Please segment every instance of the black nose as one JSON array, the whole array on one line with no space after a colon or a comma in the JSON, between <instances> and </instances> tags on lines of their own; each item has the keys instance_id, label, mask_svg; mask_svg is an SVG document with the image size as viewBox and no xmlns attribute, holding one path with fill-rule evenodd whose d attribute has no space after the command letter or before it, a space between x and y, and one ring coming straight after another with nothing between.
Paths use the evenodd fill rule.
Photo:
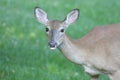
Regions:
<instances>
[{"instance_id":1,"label":"black nose","mask_svg":"<svg viewBox=\"0 0 120 80\"><path fill-rule=\"evenodd\" d=\"M56 47L56 44L58 44L54 41L50 41L49 44L50 47Z\"/></svg>"}]
</instances>

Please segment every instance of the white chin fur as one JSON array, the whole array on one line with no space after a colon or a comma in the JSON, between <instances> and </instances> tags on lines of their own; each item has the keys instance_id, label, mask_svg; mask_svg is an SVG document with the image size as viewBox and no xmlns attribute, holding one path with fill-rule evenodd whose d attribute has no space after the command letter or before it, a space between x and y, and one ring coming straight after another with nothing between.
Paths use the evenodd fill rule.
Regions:
<instances>
[{"instance_id":1,"label":"white chin fur","mask_svg":"<svg viewBox=\"0 0 120 80\"><path fill-rule=\"evenodd\" d=\"M51 50L55 50L57 48L55 47L50 47Z\"/></svg>"}]
</instances>

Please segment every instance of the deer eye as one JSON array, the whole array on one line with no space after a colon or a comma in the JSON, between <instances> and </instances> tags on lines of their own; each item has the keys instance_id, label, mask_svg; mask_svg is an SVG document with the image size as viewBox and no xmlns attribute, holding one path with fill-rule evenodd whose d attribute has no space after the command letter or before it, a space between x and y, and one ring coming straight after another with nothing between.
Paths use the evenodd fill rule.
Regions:
<instances>
[{"instance_id":1,"label":"deer eye","mask_svg":"<svg viewBox=\"0 0 120 80\"><path fill-rule=\"evenodd\" d=\"M64 29L61 29L60 32L64 32Z\"/></svg>"},{"instance_id":2,"label":"deer eye","mask_svg":"<svg viewBox=\"0 0 120 80\"><path fill-rule=\"evenodd\" d=\"M49 28L46 28L46 32L50 31L49 30Z\"/></svg>"}]
</instances>

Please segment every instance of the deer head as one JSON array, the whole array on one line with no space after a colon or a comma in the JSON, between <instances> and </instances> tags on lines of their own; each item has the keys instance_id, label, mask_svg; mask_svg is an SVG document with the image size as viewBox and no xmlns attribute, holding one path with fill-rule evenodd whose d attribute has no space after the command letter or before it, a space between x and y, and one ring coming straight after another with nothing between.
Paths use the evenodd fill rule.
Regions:
<instances>
[{"instance_id":1,"label":"deer head","mask_svg":"<svg viewBox=\"0 0 120 80\"><path fill-rule=\"evenodd\" d=\"M47 13L43 10L37 7L35 9L35 15L38 21L46 26L46 31L48 38L48 44L50 48L51 49L55 49L61 45L62 45L62 42L63 44L66 29L69 25L73 23L78 19L79 15L79 9L75 9L73 10L69 13L68 13L66 17L63 21L55 20L50 21L48 18L48 17Z\"/></svg>"}]
</instances>

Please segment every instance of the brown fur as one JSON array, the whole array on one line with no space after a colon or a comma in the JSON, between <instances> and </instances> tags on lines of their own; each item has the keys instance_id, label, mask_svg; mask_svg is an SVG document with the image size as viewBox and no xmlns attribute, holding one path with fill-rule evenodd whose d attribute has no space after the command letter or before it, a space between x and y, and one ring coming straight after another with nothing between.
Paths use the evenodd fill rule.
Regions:
<instances>
[{"instance_id":1,"label":"brown fur","mask_svg":"<svg viewBox=\"0 0 120 80\"><path fill-rule=\"evenodd\" d=\"M69 25L73 23L78 19L79 11L78 9L75 9L69 13L64 21L60 21L56 20L50 21L47 19L47 15L42 9L38 8L35 9L35 14L39 22L40 22L46 25L49 30L47 33L49 42L52 42L52 46L56 45L55 46L55 47L57 46L58 48L66 58L75 63L78 64L82 65L85 69L86 72L91 76L91 80L98 80L99 75L103 73L108 75L109 76L111 80L120 80L120 24L109 25L109 26L96 27L88 33L88 34L81 38L76 40L72 39L66 35L63 31L61 31L62 29L66 30L66 29ZM52 47L51 49L55 49L56 48ZM54 45L53 44L54 42Z\"/></svg>"}]
</instances>

